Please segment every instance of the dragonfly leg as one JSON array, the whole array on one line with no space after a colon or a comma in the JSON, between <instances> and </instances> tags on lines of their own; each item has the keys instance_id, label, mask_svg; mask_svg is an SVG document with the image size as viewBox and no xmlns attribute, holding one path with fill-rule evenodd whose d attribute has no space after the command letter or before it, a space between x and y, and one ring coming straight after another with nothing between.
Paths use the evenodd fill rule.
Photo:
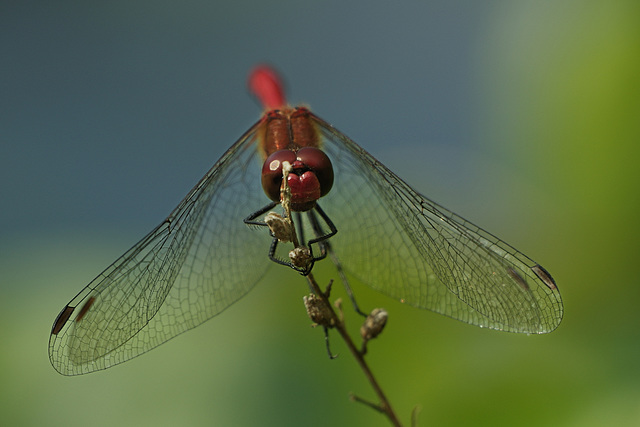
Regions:
<instances>
[{"instance_id":1,"label":"dragonfly leg","mask_svg":"<svg viewBox=\"0 0 640 427\"><path fill-rule=\"evenodd\" d=\"M242 221L248 225L267 226L266 222L258 220L256 219L258 218L272 209L279 204L276 202L272 202L259 210L251 214Z\"/></svg>"},{"instance_id":2,"label":"dragonfly leg","mask_svg":"<svg viewBox=\"0 0 640 427\"><path fill-rule=\"evenodd\" d=\"M318 243L321 254L313 260L324 259L328 253L337 270L346 292L349 297L356 312L366 318L367 314L360 310L352 290L349 284L341 263L334 251L328 239L337 233L337 230L333 223L320 207L316 205L316 209L309 212L309 218L317 237L308 242L310 249L312 243ZM316 216L315 211L325 220L331 231L330 233L324 233Z\"/></svg>"},{"instance_id":3,"label":"dragonfly leg","mask_svg":"<svg viewBox=\"0 0 640 427\"><path fill-rule=\"evenodd\" d=\"M330 348L329 331L329 329L325 326L323 326L325 336L325 340L327 352L330 359L334 359L338 357L338 355L333 355Z\"/></svg>"}]
</instances>

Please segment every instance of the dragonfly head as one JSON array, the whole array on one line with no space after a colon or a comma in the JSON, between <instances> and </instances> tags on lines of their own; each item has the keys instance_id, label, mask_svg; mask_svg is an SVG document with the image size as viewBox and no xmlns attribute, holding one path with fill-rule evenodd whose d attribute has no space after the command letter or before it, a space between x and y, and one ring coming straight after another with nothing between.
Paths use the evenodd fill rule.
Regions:
<instances>
[{"instance_id":1,"label":"dragonfly head","mask_svg":"<svg viewBox=\"0 0 640 427\"><path fill-rule=\"evenodd\" d=\"M303 147L296 150L287 149L279 150L268 156L263 165L262 172L262 186L267 196L274 201L281 202L283 186L283 165L286 161L291 165L291 169L287 176L287 185L291 192L291 209L295 211L306 211L313 208L318 199L328 194L333 185L334 175L331 163L327 155L320 149L313 147Z\"/></svg>"}]
</instances>

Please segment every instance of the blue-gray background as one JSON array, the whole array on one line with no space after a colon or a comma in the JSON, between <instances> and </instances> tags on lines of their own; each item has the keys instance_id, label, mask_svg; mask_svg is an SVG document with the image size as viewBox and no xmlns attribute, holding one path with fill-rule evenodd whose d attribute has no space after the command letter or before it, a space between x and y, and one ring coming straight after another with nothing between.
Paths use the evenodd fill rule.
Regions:
<instances>
[{"instance_id":1,"label":"blue-gray background","mask_svg":"<svg viewBox=\"0 0 640 427\"><path fill-rule=\"evenodd\" d=\"M165 217L222 153L259 117L260 109L245 91L246 72L257 62L268 61L286 74L290 101L306 103L425 194L507 240L551 270L565 298L565 320L553 335L529 337L483 330L401 305L360 289L366 306L385 306L392 312L389 328L372 346L368 361L406 424L413 406L421 405L421 425L638 425L640 414L638 239L640 108L640 8L636 1L594 2L250 1L227 2L190 1L182 2L2 2L0 13L0 422L9 425L384 425L384 420L370 409L346 400L350 391L373 399L367 383L340 341L332 340L339 359L328 361L320 331L310 329L300 301L306 287L295 274L272 277L218 318L125 365L84 377L62 378L49 365L46 352L49 329L60 308L100 271Z\"/></svg>"}]
</instances>

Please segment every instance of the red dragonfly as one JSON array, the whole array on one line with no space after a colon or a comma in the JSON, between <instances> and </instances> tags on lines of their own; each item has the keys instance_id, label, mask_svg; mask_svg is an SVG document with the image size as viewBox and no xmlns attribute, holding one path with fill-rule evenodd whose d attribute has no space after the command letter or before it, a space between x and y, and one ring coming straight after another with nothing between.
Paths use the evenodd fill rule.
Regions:
<instances>
[{"instance_id":1,"label":"red dragonfly","mask_svg":"<svg viewBox=\"0 0 640 427\"><path fill-rule=\"evenodd\" d=\"M268 274L288 274L282 270L294 269L305 276L319 263L333 264L346 286L347 276L395 299L478 326L520 333L548 333L557 327L563 316L562 300L554 280L544 268L503 241L416 192L400 178L345 135L304 107L287 106L279 79L272 69L263 66L255 68L248 83L268 111L229 149L162 223L102 272L62 309L53 325L49 342L49 357L54 368L63 375L84 374L125 362L212 318L245 295ZM290 208L302 245L309 249L302 263L289 259L273 229L251 225L265 225L265 215L282 202L282 190L290 188ZM290 167L288 174L283 175L282 165Z\"/></svg>"}]
</instances>

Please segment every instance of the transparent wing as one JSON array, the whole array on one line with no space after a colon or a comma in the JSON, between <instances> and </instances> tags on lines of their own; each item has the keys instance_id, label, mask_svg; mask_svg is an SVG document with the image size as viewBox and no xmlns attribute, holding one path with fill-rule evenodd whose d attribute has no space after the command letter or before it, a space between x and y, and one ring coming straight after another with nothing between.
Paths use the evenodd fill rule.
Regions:
<instances>
[{"instance_id":1,"label":"transparent wing","mask_svg":"<svg viewBox=\"0 0 640 427\"><path fill-rule=\"evenodd\" d=\"M358 280L387 295L417 307L431 310L471 324L512 332L543 333L553 331L560 322L563 314L561 297L550 275L543 268L508 244L416 192L392 172L355 143L320 118L313 117L324 139L323 148L333 162L335 179L333 190L319 202L339 231L330 241L345 270Z\"/></svg>"},{"instance_id":2,"label":"transparent wing","mask_svg":"<svg viewBox=\"0 0 640 427\"><path fill-rule=\"evenodd\" d=\"M63 309L53 327L49 343L49 357L55 369L65 375L81 374L107 368L133 358L198 325L216 315L246 294L264 275L272 263L266 257L268 233L249 229L242 220L268 201L260 186L260 163L255 145L256 132L261 123L259 122L231 147L185 198L166 220L111 265L87 286Z\"/></svg>"}]
</instances>

